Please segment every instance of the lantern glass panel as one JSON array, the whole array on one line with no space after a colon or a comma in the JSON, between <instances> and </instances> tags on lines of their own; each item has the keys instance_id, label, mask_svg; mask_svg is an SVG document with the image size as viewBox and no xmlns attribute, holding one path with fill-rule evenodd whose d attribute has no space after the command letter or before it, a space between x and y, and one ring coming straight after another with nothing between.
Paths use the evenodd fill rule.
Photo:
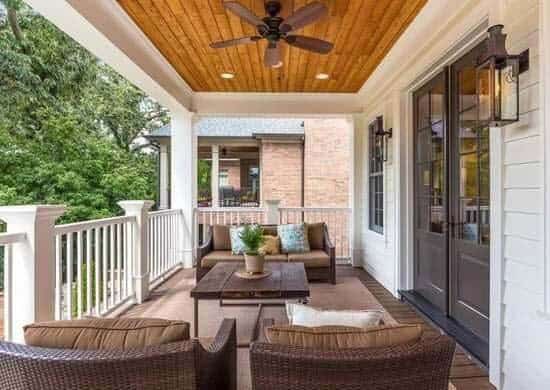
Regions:
<instances>
[{"instance_id":1,"label":"lantern glass panel","mask_svg":"<svg viewBox=\"0 0 550 390\"><path fill-rule=\"evenodd\" d=\"M509 57L499 63L495 70L495 119L505 121L514 121L518 120L518 112L519 86L518 82L519 68L519 58L515 57Z\"/></svg>"},{"instance_id":2,"label":"lantern glass panel","mask_svg":"<svg viewBox=\"0 0 550 390\"><path fill-rule=\"evenodd\" d=\"M493 92L494 86L493 82L494 78L494 64L492 60L490 60L478 67L477 72L476 88L478 99L478 119L483 122L489 122L493 120L492 106L494 101L493 98Z\"/></svg>"}]
</instances>

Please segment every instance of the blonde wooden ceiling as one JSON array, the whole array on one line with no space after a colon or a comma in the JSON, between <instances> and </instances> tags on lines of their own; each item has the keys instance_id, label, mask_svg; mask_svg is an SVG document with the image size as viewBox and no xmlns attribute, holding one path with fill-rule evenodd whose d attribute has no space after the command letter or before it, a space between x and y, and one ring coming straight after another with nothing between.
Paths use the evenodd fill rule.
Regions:
<instances>
[{"instance_id":1,"label":"blonde wooden ceiling","mask_svg":"<svg viewBox=\"0 0 550 390\"><path fill-rule=\"evenodd\" d=\"M297 32L299 34L325 39L336 44L329 55L313 54L284 44L284 66L277 69L267 68L262 64L266 41L225 49L210 49L209 44L214 41L236 38L256 34L254 28L226 11L221 0L117 0L123 8L163 54L195 92L357 92L428 0L322 0L329 8L329 16ZM284 17L311 1L303 0L282 0ZM248 7L261 17L265 15L264 0L239 0L242 4ZM235 79L226 80L219 77L222 72L235 72ZM314 77L319 73L330 74L330 80L318 80Z\"/></svg>"}]
</instances>

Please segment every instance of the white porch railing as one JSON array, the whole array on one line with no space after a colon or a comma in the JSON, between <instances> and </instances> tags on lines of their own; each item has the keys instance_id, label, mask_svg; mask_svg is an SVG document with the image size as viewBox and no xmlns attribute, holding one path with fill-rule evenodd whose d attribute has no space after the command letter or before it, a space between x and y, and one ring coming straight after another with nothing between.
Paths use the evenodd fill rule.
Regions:
<instances>
[{"instance_id":1,"label":"white porch railing","mask_svg":"<svg viewBox=\"0 0 550 390\"><path fill-rule=\"evenodd\" d=\"M152 201L126 201L120 203L126 212L125 216L60 225L54 225L54 220L63 214L64 206L26 206L0 207L0 219L7 221L8 233L0 233L0 262L4 256L4 321L3 335L5 340L23 342L22 326L32 322L59 319L81 318L85 316L111 316L129 304L142 302L148 295L151 288L163 281L165 276L183 264L184 218L182 210L167 210L149 213ZM17 294L12 293L17 286Z\"/></svg>"},{"instance_id":2,"label":"white porch railing","mask_svg":"<svg viewBox=\"0 0 550 390\"><path fill-rule=\"evenodd\" d=\"M208 227L215 225L227 225L247 223L252 223L263 224L268 223L267 218L266 211L264 208L242 207L229 207L225 208L195 208L194 213L194 232L193 237L195 245L197 245L205 241L208 233Z\"/></svg>"},{"instance_id":3,"label":"white porch railing","mask_svg":"<svg viewBox=\"0 0 550 390\"><path fill-rule=\"evenodd\" d=\"M26 233L0 233L0 262L3 257L4 264L3 273L4 271L3 292L3 315L4 319L9 319L12 317L13 303L13 294L12 265L13 260L12 255L12 245L22 242L26 239ZM12 339L12 329L10 321L4 321L3 330L4 339L8 340Z\"/></svg>"},{"instance_id":4,"label":"white porch railing","mask_svg":"<svg viewBox=\"0 0 550 390\"><path fill-rule=\"evenodd\" d=\"M351 208L292 207L280 208L276 202L265 208L196 208L194 214L194 242L196 247L206 240L209 226L221 224L223 225L248 223L271 224L308 222L306 223L326 222L331 240L336 248L336 256L340 263L346 263L351 261L352 251L352 212Z\"/></svg>"},{"instance_id":5,"label":"white porch railing","mask_svg":"<svg viewBox=\"0 0 550 390\"><path fill-rule=\"evenodd\" d=\"M317 223L322 222L326 223L331 241L335 248L337 260L341 263L346 263L351 261L352 251L352 241L353 237L352 230L352 210L349 208L329 208L319 207L315 208L311 207L286 207L284 208L279 208L280 220L281 224L306 222L307 223Z\"/></svg>"},{"instance_id":6,"label":"white porch railing","mask_svg":"<svg viewBox=\"0 0 550 390\"><path fill-rule=\"evenodd\" d=\"M182 243L179 238L183 221L183 215L181 210L165 210L148 213L149 219L148 223L149 227L148 237L149 247L149 265L151 284L161 280L168 273L180 264L179 255L183 252Z\"/></svg>"},{"instance_id":7,"label":"white porch railing","mask_svg":"<svg viewBox=\"0 0 550 390\"><path fill-rule=\"evenodd\" d=\"M56 319L64 319L81 318L85 316L101 316L106 315L131 297L133 293L132 274L132 254L134 239L135 217L117 217L55 226L55 258L56 270L55 307Z\"/></svg>"}]
</instances>

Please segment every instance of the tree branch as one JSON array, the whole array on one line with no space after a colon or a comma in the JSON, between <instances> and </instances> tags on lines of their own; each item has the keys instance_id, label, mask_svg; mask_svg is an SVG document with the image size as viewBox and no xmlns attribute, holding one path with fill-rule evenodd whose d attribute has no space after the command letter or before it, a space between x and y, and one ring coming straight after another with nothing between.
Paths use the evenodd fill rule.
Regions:
<instances>
[{"instance_id":1,"label":"tree branch","mask_svg":"<svg viewBox=\"0 0 550 390\"><path fill-rule=\"evenodd\" d=\"M19 43L22 43L24 38L23 34L18 22L16 9L9 7L8 6L7 13L7 17L12 31L16 39Z\"/></svg>"}]
</instances>

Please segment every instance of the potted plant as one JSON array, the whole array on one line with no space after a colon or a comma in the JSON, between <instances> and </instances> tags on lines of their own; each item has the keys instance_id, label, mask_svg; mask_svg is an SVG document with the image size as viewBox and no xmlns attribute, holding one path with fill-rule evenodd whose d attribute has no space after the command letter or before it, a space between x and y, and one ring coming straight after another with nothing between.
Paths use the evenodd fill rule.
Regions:
<instances>
[{"instance_id":1,"label":"potted plant","mask_svg":"<svg viewBox=\"0 0 550 390\"><path fill-rule=\"evenodd\" d=\"M257 225L245 225L239 235L245 247L245 268L247 273L263 273L265 260L264 255L259 252L260 247L264 244L264 229Z\"/></svg>"}]
</instances>

